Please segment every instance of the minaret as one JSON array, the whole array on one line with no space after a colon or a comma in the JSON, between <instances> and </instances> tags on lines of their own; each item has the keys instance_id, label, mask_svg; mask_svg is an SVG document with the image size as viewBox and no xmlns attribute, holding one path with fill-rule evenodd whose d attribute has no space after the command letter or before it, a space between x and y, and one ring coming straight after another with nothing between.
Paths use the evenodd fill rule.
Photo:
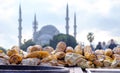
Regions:
<instances>
[{"instance_id":1,"label":"minaret","mask_svg":"<svg viewBox=\"0 0 120 73\"><path fill-rule=\"evenodd\" d=\"M76 27L77 29L76 20L76 13L74 13L74 38L76 39L77 32L76 29L77 31Z\"/></svg>"},{"instance_id":2,"label":"minaret","mask_svg":"<svg viewBox=\"0 0 120 73\"><path fill-rule=\"evenodd\" d=\"M34 15L33 28L33 40L35 43L36 39L36 34L38 26L38 24L36 18L36 14Z\"/></svg>"},{"instance_id":3,"label":"minaret","mask_svg":"<svg viewBox=\"0 0 120 73\"><path fill-rule=\"evenodd\" d=\"M66 34L69 35L69 12L68 5L67 3L66 12L66 19L65 17L66 23L66 28L65 26L66 30Z\"/></svg>"},{"instance_id":4,"label":"minaret","mask_svg":"<svg viewBox=\"0 0 120 73\"><path fill-rule=\"evenodd\" d=\"M19 20L18 18L19 25L18 29L19 33L18 38L19 43L19 47L20 47L22 43L21 44L22 34L22 14L21 9L21 5L19 5Z\"/></svg>"}]
</instances>

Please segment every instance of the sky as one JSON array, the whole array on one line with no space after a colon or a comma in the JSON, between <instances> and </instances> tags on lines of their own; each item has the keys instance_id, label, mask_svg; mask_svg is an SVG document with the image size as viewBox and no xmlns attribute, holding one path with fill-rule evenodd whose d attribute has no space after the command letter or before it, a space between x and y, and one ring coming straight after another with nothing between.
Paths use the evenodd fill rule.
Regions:
<instances>
[{"instance_id":1,"label":"sky","mask_svg":"<svg viewBox=\"0 0 120 73\"><path fill-rule=\"evenodd\" d=\"M66 10L66 6L68 3L69 9L69 16L70 20L69 22L70 30L69 28L70 34L71 35L73 35L74 31L73 27L74 23L74 13L76 13L77 25L77 38L76 38L78 43L83 42L86 44L90 43L88 42L86 37L89 32L93 32L95 37L93 43L98 44L96 43L100 41L103 42L103 41L107 42L112 38L114 38L119 44L120 38L120 29L119 31L120 25L120 0L0 0L0 27L1 25L0 32L0 46L1 46L7 49L11 48L14 45L18 45L18 26L19 6L21 3L22 15L22 42L25 38L27 40L32 38L33 30L33 26L34 14L38 15L37 16L38 26L38 30L40 30L43 26L48 25L48 24L53 25L62 33L66 33L65 31L65 27L66 21L65 23Z\"/></svg>"}]
</instances>

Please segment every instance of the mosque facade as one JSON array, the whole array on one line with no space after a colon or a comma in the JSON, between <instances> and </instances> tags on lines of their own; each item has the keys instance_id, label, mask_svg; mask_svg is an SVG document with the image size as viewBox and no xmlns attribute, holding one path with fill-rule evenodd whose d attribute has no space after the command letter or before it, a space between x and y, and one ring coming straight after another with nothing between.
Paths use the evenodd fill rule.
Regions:
<instances>
[{"instance_id":1,"label":"mosque facade","mask_svg":"<svg viewBox=\"0 0 120 73\"><path fill-rule=\"evenodd\" d=\"M38 30L38 23L36 18L36 14L34 15L33 28L33 38L32 36L33 42L34 42L39 45L43 45L42 46L50 43L50 40L52 40L54 36L59 34L60 32L59 31L55 26L51 25L47 25L42 27L38 32L37 28ZM22 15L21 4L19 7L19 16L18 23L19 21L18 34L19 32L18 36L19 46L21 46L22 32ZM69 35L69 8L67 3L66 10L66 15L65 19L66 23L65 27L66 31L66 35ZM74 12L74 26L73 24L74 32L74 37L76 38L77 33L76 32L76 27L77 29L76 22L76 15Z\"/></svg>"}]
</instances>

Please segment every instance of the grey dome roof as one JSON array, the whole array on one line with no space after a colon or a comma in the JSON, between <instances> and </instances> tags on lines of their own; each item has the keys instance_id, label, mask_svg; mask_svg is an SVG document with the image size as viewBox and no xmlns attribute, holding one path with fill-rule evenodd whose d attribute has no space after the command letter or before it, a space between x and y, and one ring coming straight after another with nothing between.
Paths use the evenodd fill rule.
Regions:
<instances>
[{"instance_id":1,"label":"grey dome roof","mask_svg":"<svg viewBox=\"0 0 120 73\"><path fill-rule=\"evenodd\" d=\"M40 31L38 32L41 34L46 34L55 35L59 33L59 32L56 27L55 27L51 25L47 25L43 27L42 27Z\"/></svg>"},{"instance_id":2,"label":"grey dome roof","mask_svg":"<svg viewBox=\"0 0 120 73\"><path fill-rule=\"evenodd\" d=\"M36 42L36 44L44 45L45 44L49 44L49 42L54 36L59 34L59 32L56 27L55 27L52 25L47 25L43 27L42 26L41 30L36 33L36 38L38 39L34 42Z\"/></svg>"},{"instance_id":3,"label":"grey dome roof","mask_svg":"<svg viewBox=\"0 0 120 73\"><path fill-rule=\"evenodd\" d=\"M51 36L47 34L45 34L41 35L38 39L43 40L48 39L52 39L52 36Z\"/></svg>"}]
</instances>

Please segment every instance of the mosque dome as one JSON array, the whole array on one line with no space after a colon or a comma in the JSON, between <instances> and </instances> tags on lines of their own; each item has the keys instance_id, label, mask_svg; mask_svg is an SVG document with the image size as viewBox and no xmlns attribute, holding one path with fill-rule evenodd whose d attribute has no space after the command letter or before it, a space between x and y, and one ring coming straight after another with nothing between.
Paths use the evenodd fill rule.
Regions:
<instances>
[{"instance_id":1,"label":"mosque dome","mask_svg":"<svg viewBox=\"0 0 120 73\"><path fill-rule=\"evenodd\" d=\"M38 32L41 34L45 34L54 35L59 33L59 32L56 27L55 27L52 25L47 25L43 27L42 27L40 31Z\"/></svg>"},{"instance_id":2,"label":"mosque dome","mask_svg":"<svg viewBox=\"0 0 120 73\"><path fill-rule=\"evenodd\" d=\"M41 29L41 30L38 31L36 35L37 36L37 40L35 40L35 43L38 44L42 45L42 46L46 44L49 44L49 42L55 35L59 34L59 32L57 28L52 25L45 25L47 26L43 26Z\"/></svg>"}]
</instances>

